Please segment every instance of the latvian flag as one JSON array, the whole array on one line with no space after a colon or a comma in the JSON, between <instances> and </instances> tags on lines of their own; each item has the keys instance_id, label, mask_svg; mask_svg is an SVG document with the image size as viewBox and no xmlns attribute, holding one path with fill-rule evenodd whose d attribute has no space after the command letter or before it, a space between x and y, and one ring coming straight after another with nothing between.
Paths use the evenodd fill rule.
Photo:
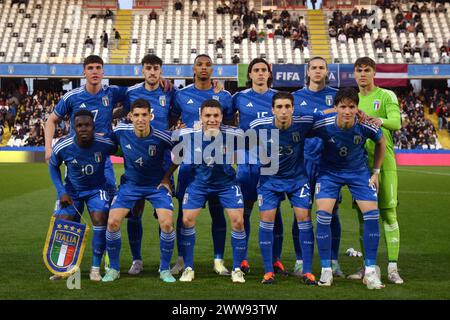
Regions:
<instances>
[{"instance_id":1,"label":"latvian flag","mask_svg":"<svg viewBox=\"0 0 450 320\"><path fill-rule=\"evenodd\" d=\"M408 80L408 64L377 64L376 66L375 85L382 87L406 87Z\"/></svg>"}]
</instances>

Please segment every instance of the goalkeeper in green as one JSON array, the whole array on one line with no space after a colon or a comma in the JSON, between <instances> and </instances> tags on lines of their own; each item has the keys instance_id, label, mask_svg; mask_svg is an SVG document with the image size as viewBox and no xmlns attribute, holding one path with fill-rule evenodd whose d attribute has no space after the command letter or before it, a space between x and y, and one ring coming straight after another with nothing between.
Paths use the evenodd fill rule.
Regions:
<instances>
[{"instance_id":1,"label":"goalkeeper in green","mask_svg":"<svg viewBox=\"0 0 450 320\"><path fill-rule=\"evenodd\" d=\"M401 128L401 116L398 100L394 92L375 86L374 81L376 66L375 62L369 57L363 57L356 60L354 64L354 76L359 88L359 103L358 107L369 116L374 118L375 123L382 128L383 134L386 139L386 154L381 169L373 171L379 171L378 205L383 226L385 236L389 262L388 267L388 280L396 284L402 284L403 281L398 272L397 263L399 254L400 236L396 209L398 205L397 190L398 186L396 162L393 145L393 132ZM375 144L371 141L367 140L365 147L368 154L369 167L373 169ZM349 279L362 279L364 276L364 267L354 274L348 276ZM363 220L361 212L359 212L361 250L364 250L362 243L362 232Z\"/></svg>"}]
</instances>

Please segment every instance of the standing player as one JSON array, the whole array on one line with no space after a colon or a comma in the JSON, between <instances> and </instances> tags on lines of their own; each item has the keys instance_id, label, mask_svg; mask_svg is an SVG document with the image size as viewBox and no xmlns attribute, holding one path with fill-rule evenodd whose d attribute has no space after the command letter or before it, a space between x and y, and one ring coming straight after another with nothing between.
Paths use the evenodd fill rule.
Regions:
<instances>
[{"instance_id":1,"label":"standing player","mask_svg":"<svg viewBox=\"0 0 450 320\"><path fill-rule=\"evenodd\" d=\"M307 63L307 75L305 87L293 93L296 113L303 112L321 112L333 107L333 103L337 90L326 85L328 81L328 66L326 60L321 57L314 57ZM317 138L308 138L305 142L305 166L309 179L309 183L312 187L315 185L320 166L319 167L323 145L321 139ZM332 237L332 262L333 274L340 277L345 277L338 263L338 257L341 232L341 227L338 214L338 203L337 201L334 209L331 223ZM303 264L301 251L298 239L299 237L299 230L295 219L293 220L292 232L297 261L296 259L293 275L301 276L303 268ZM314 190L313 188L311 198L314 198Z\"/></svg>"},{"instance_id":2,"label":"standing player","mask_svg":"<svg viewBox=\"0 0 450 320\"><path fill-rule=\"evenodd\" d=\"M56 106L54 110L50 115L45 126L45 159L49 160L52 149L51 143L57 123L64 117L69 116L71 124L71 134L73 134L73 123L74 114L79 110L84 109L93 113L96 133L103 135L109 135L112 131L113 108L117 103L125 100L125 95L126 87L110 86L102 86L102 82L104 75L104 64L101 57L95 55L91 55L85 58L83 65L83 73L86 79L86 84L65 94ZM106 177L106 187L110 196L114 196L116 189L116 183L112 164L109 158L107 158L105 171Z\"/></svg>"},{"instance_id":3,"label":"standing player","mask_svg":"<svg viewBox=\"0 0 450 320\"><path fill-rule=\"evenodd\" d=\"M75 131L75 136L69 136L58 141L53 149L49 162L50 176L58 194L57 207L54 214L59 218L72 221L79 221L80 217L84 210L85 203L92 221L94 232L92 242L92 266L90 272L90 280L99 282L102 278L100 274L100 266L106 243L105 238L106 226L109 208L109 197L105 189L105 162L109 155L115 153L117 149L116 145L110 139L94 134L94 115L87 110L79 110L73 116L73 127ZM60 167L63 162L67 166L67 172L64 186L61 179Z\"/></svg>"},{"instance_id":4,"label":"standing player","mask_svg":"<svg viewBox=\"0 0 450 320\"><path fill-rule=\"evenodd\" d=\"M267 284L274 283L274 270L272 262L273 230L276 210L286 194L292 205L298 222L300 244L303 256L303 279L306 284L316 285L315 277L312 273L312 261L314 246L314 236L310 210L311 206L310 189L303 159L305 137L312 127L313 121L313 116L294 117L294 99L291 93L279 92L272 97L272 112L274 116L255 120L250 124L250 128L258 129L258 135L262 134L262 130L266 130L268 150L272 149L272 145L278 140L279 147L277 149L278 153L274 155L268 154L268 158L278 159L279 164L278 171L270 176L261 174L258 186L258 199L260 212L259 243L265 269L265 273L262 283ZM273 136L273 131L278 132L278 136Z\"/></svg>"},{"instance_id":5,"label":"standing player","mask_svg":"<svg viewBox=\"0 0 450 320\"><path fill-rule=\"evenodd\" d=\"M396 209L398 205L397 189L398 187L396 163L393 145L393 132L401 128L401 117L400 110L397 98L394 92L381 88L375 86L374 81L376 66L375 62L370 58L364 57L356 60L354 66L355 79L359 88L359 108L369 116L376 118L374 123L382 128L386 141L386 156L380 169L379 182L380 183L378 205L384 229L389 262L388 267L388 279L395 284L402 284L403 280L398 273L397 263L399 254L400 234L397 219L397 213ZM366 144L366 148L369 158L369 164L370 168L374 169L374 153L375 145L372 141L368 140ZM356 273L348 277L351 279L361 279L364 275L364 268L362 268ZM360 229L361 234L362 216L359 213ZM360 247L364 249L362 241Z\"/></svg>"},{"instance_id":6,"label":"standing player","mask_svg":"<svg viewBox=\"0 0 450 320\"><path fill-rule=\"evenodd\" d=\"M249 129L250 122L256 119L268 117L272 116L272 97L278 92L270 88L272 80L272 75L270 66L268 62L261 58L255 58L250 62L247 72L248 86L251 88L236 93L233 97L233 110L239 114L239 127L245 131ZM250 222L250 217L254 203L257 199L257 191L256 189L259 178L259 165L253 164L239 164L237 172L237 180L241 188L244 201L244 224L246 233L247 249L249 240L251 227ZM274 225L273 261L275 273L285 273L285 269L280 260L283 240L283 224L280 209L278 207ZM249 271L248 256L246 254L246 259L242 262L241 269L246 273Z\"/></svg>"},{"instance_id":7,"label":"standing player","mask_svg":"<svg viewBox=\"0 0 450 320\"><path fill-rule=\"evenodd\" d=\"M380 128L364 123L358 123L356 117L359 99L356 90L352 88L341 88L335 98L335 108L338 115L331 115L315 122L312 133L323 141L324 145L319 175L317 179L316 188L317 220L316 235L317 245L322 267L321 277L318 283L319 286L331 286L333 279L332 264L331 266L332 255L331 251L332 241L331 221L335 204L339 198L340 190L344 185L348 186L353 198L363 214L364 225L363 242L366 250L365 259L365 276L363 281L369 289L380 289L384 287L376 271L376 262L379 239L379 211L377 205L377 198L378 176L385 152L385 140ZM364 148L364 143L369 139L375 142L374 167L371 175L367 163L367 154Z\"/></svg>"},{"instance_id":8,"label":"standing player","mask_svg":"<svg viewBox=\"0 0 450 320\"><path fill-rule=\"evenodd\" d=\"M170 272L170 265L175 239L175 234L172 221L173 207L171 193L164 187L158 187L164 175L163 163L165 151L172 147L170 133L153 128L150 123L153 117L149 103L143 99L138 99L131 104L131 119L134 124L119 124L114 130L114 137L120 146L123 153L125 170L122 176L118 194L113 200L109 214L106 236L106 246L111 266L101 281L108 282L118 279L120 275L120 260L121 238L120 226L122 221L138 200L147 199L156 210L161 231L160 236L160 251L161 255L160 272L160 278L165 282L176 282Z\"/></svg>"},{"instance_id":9,"label":"standing player","mask_svg":"<svg viewBox=\"0 0 450 320\"><path fill-rule=\"evenodd\" d=\"M217 197L229 216L232 228L231 241L233 256L233 267L231 275L232 281L238 283L245 283L244 275L239 266L245 257L246 249L246 240L243 218L243 201L241 192L236 180L236 174L231 164L237 147L237 139L243 139L242 131L231 127L221 126L223 117L220 103L213 99L203 101L201 108L201 116L202 128L198 130L190 128L181 130L180 135L183 147L183 162L191 164L192 177L185 191L183 201L183 226L181 232L181 242L183 246L183 258L186 267L180 279L183 282L191 282L195 278L194 265L194 250L196 234L195 229L196 220L208 198L212 195ZM176 166L172 166L165 176L164 182L168 183L167 179L173 172Z\"/></svg>"},{"instance_id":10,"label":"standing player","mask_svg":"<svg viewBox=\"0 0 450 320\"><path fill-rule=\"evenodd\" d=\"M128 105L131 105L134 100L141 99L145 99L150 103L152 113L154 117L152 121L152 127L159 130L169 130L169 115L172 107L175 90L165 91L161 86L162 64L162 60L156 55L149 54L144 56L141 62L142 66L142 73L144 77L144 81L128 88L126 92ZM132 255L133 261L128 273L132 275L138 275L143 269L143 265L141 253L142 235L143 235L142 224L142 215L145 203L143 201L139 201L128 217L127 226L128 237ZM164 160L165 164L163 169L167 170L171 163L169 150L166 154Z\"/></svg>"},{"instance_id":11,"label":"standing player","mask_svg":"<svg viewBox=\"0 0 450 320\"><path fill-rule=\"evenodd\" d=\"M233 122L232 101L231 94L225 90L215 93L214 88L211 82L211 76L213 72L213 64L211 59L208 55L202 54L195 58L193 69L194 75L194 83L176 92L175 97L175 102L173 110L171 123L175 123L175 119L181 118L183 123L189 128L194 128L200 124L200 107L203 102L210 99L214 99L218 101L222 107L224 123L229 124ZM220 275L229 275L230 273L224 265L223 257L225 248L226 234L226 221L224 215L223 208L215 195L208 198L209 208L212 220L212 233L214 249L214 271ZM177 219L177 236L178 258L177 262L172 269L172 274L177 274L184 269L184 265L182 247L180 241L180 232L182 225L182 201L184 196L184 192L191 178L189 165L182 164L179 169L177 189L176 196L179 202L179 213Z\"/></svg>"}]
</instances>

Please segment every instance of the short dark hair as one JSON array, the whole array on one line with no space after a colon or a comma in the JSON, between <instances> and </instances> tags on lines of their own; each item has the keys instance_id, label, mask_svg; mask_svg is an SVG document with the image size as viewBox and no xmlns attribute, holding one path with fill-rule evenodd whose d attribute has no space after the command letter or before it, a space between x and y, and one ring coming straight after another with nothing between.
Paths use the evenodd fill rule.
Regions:
<instances>
[{"instance_id":1,"label":"short dark hair","mask_svg":"<svg viewBox=\"0 0 450 320\"><path fill-rule=\"evenodd\" d=\"M374 60L369 57L361 57L356 60L354 64L354 70L358 67L365 65L370 67L375 70L376 70L376 64Z\"/></svg>"},{"instance_id":2,"label":"short dark hair","mask_svg":"<svg viewBox=\"0 0 450 320\"><path fill-rule=\"evenodd\" d=\"M220 103L217 100L213 99L207 99L209 100L205 100L201 105L200 112L202 113L205 108L209 107L214 108L219 108L222 114L222 107Z\"/></svg>"},{"instance_id":3,"label":"short dark hair","mask_svg":"<svg viewBox=\"0 0 450 320\"><path fill-rule=\"evenodd\" d=\"M251 87L252 85L252 81L249 76L254 65L258 63L264 63L267 67L271 75L268 80L267 83L268 87L270 87L273 79L272 72L270 65L265 59L261 58L256 58L252 60L248 66L247 73L247 84L246 82L247 87Z\"/></svg>"},{"instance_id":4,"label":"short dark hair","mask_svg":"<svg viewBox=\"0 0 450 320\"><path fill-rule=\"evenodd\" d=\"M89 56L85 58L83 63L83 67L85 67L89 64L96 63L103 65L102 66L104 65L104 61L103 60L100 56L96 55L89 55Z\"/></svg>"},{"instance_id":5,"label":"short dark hair","mask_svg":"<svg viewBox=\"0 0 450 320\"><path fill-rule=\"evenodd\" d=\"M348 99L352 101L357 105L359 104L359 99L358 92L352 87L345 87L340 89L339 90L335 96L335 100L334 105L336 106L341 102L346 99Z\"/></svg>"},{"instance_id":6,"label":"short dark hair","mask_svg":"<svg viewBox=\"0 0 450 320\"><path fill-rule=\"evenodd\" d=\"M94 122L94 117L93 113L85 109L82 109L78 111L74 114L74 116L73 120L75 124L77 118L80 117L86 116L91 118L93 124Z\"/></svg>"},{"instance_id":7,"label":"short dark hair","mask_svg":"<svg viewBox=\"0 0 450 320\"><path fill-rule=\"evenodd\" d=\"M327 69L328 71L328 64L325 58L319 56L315 56L308 61L307 66L307 70L309 70L310 64L312 61L316 60L320 60L324 61ZM306 73L305 84L308 85L310 84L310 78ZM327 84L329 83L329 79L327 76L325 82Z\"/></svg>"},{"instance_id":8,"label":"short dark hair","mask_svg":"<svg viewBox=\"0 0 450 320\"><path fill-rule=\"evenodd\" d=\"M157 65L162 66L163 62L157 55L152 54L148 54L144 56L141 61L142 66L144 66L144 64Z\"/></svg>"},{"instance_id":9,"label":"short dark hair","mask_svg":"<svg viewBox=\"0 0 450 320\"><path fill-rule=\"evenodd\" d=\"M204 57L208 58L211 62L212 63L213 63L212 59L209 55L205 54L199 54L199 56L198 54L194 60L194 66L196 62L199 58Z\"/></svg>"},{"instance_id":10,"label":"short dark hair","mask_svg":"<svg viewBox=\"0 0 450 320\"><path fill-rule=\"evenodd\" d=\"M74 114L74 120L78 117L83 116L87 116L92 118L93 121L94 117L93 113L88 110L84 109L82 109L78 111Z\"/></svg>"},{"instance_id":11,"label":"short dark hair","mask_svg":"<svg viewBox=\"0 0 450 320\"><path fill-rule=\"evenodd\" d=\"M275 105L275 101L279 99L289 99L294 107L294 99L293 95L289 92L282 91L278 91L272 98L272 107L273 109Z\"/></svg>"},{"instance_id":12,"label":"short dark hair","mask_svg":"<svg viewBox=\"0 0 450 320\"><path fill-rule=\"evenodd\" d=\"M132 111L136 108L145 108L151 111L151 107L150 102L145 99L141 98L138 99L132 102L130 110Z\"/></svg>"}]
</instances>

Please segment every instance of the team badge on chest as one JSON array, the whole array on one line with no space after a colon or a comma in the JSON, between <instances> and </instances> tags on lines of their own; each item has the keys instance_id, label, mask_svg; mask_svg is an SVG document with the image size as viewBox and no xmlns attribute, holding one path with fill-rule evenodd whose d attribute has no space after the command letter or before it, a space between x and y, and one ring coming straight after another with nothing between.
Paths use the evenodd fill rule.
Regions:
<instances>
[{"instance_id":1,"label":"team badge on chest","mask_svg":"<svg viewBox=\"0 0 450 320\"><path fill-rule=\"evenodd\" d=\"M160 96L159 99L159 103L162 107L166 106L166 96Z\"/></svg>"},{"instance_id":2,"label":"team badge on chest","mask_svg":"<svg viewBox=\"0 0 450 320\"><path fill-rule=\"evenodd\" d=\"M332 106L333 104L333 97L331 95L327 95L326 98L326 105L328 106Z\"/></svg>"},{"instance_id":3,"label":"team badge on chest","mask_svg":"<svg viewBox=\"0 0 450 320\"><path fill-rule=\"evenodd\" d=\"M357 145L361 144L362 140L362 137L359 135L358 135L354 136L354 138L353 142L356 146Z\"/></svg>"},{"instance_id":4,"label":"team badge on chest","mask_svg":"<svg viewBox=\"0 0 450 320\"><path fill-rule=\"evenodd\" d=\"M378 111L380 109L381 103L379 100L375 100L373 105L373 109L376 111Z\"/></svg>"},{"instance_id":5,"label":"team badge on chest","mask_svg":"<svg viewBox=\"0 0 450 320\"><path fill-rule=\"evenodd\" d=\"M101 152L95 152L94 155L95 160L98 164L99 163L102 161L102 156Z\"/></svg>"},{"instance_id":6,"label":"team badge on chest","mask_svg":"<svg viewBox=\"0 0 450 320\"><path fill-rule=\"evenodd\" d=\"M298 143L300 140L300 133L298 132L293 132L292 134L292 138L294 142Z\"/></svg>"},{"instance_id":7,"label":"team badge on chest","mask_svg":"<svg viewBox=\"0 0 450 320\"><path fill-rule=\"evenodd\" d=\"M156 155L156 145L150 145L148 149L148 154L153 157L154 156Z\"/></svg>"},{"instance_id":8,"label":"team badge on chest","mask_svg":"<svg viewBox=\"0 0 450 320\"><path fill-rule=\"evenodd\" d=\"M107 96L103 96L102 98L102 102L103 106L108 107L109 105L109 97Z\"/></svg>"}]
</instances>

